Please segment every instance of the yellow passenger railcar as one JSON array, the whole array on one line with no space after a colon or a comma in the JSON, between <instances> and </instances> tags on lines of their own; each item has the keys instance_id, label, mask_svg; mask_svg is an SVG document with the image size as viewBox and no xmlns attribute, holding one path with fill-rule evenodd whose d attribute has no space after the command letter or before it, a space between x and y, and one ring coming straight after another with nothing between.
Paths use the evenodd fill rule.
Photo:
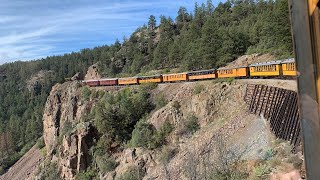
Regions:
<instances>
[{"instance_id":1,"label":"yellow passenger railcar","mask_svg":"<svg viewBox=\"0 0 320 180\"><path fill-rule=\"evenodd\" d=\"M143 84L144 83L161 83L162 81L162 75L156 75L154 76L145 76L139 77L139 83Z\"/></svg>"},{"instance_id":2,"label":"yellow passenger railcar","mask_svg":"<svg viewBox=\"0 0 320 180\"><path fill-rule=\"evenodd\" d=\"M217 77L216 72L216 70L214 69L209 69L211 70L196 71L188 72L188 79L190 80L194 80L209 79L213 79Z\"/></svg>"},{"instance_id":3,"label":"yellow passenger railcar","mask_svg":"<svg viewBox=\"0 0 320 180\"><path fill-rule=\"evenodd\" d=\"M249 66L250 70L250 76L254 77L255 76L280 76L281 72L281 61L270 61L272 62L260 63L252 64Z\"/></svg>"},{"instance_id":4,"label":"yellow passenger railcar","mask_svg":"<svg viewBox=\"0 0 320 180\"><path fill-rule=\"evenodd\" d=\"M296 76L297 72L296 71L296 67L295 60L293 59L287 59L289 60L285 60L281 62L282 68L282 72L284 76Z\"/></svg>"},{"instance_id":5,"label":"yellow passenger railcar","mask_svg":"<svg viewBox=\"0 0 320 180\"><path fill-rule=\"evenodd\" d=\"M169 82L182 81L186 81L188 80L188 76L187 73L177 73L175 74L163 74L162 76L163 78L163 82Z\"/></svg>"},{"instance_id":6,"label":"yellow passenger railcar","mask_svg":"<svg viewBox=\"0 0 320 180\"><path fill-rule=\"evenodd\" d=\"M118 84L121 85L132 85L139 84L138 79L137 77L129 77L127 78L119 78L118 80Z\"/></svg>"},{"instance_id":7,"label":"yellow passenger railcar","mask_svg":"<svg viewBox=\"0 0 320 180\"><path fill-rule=\"evenodd\" d=\"M234 68L219 68L217 71L218 78L222 78L235 77L246 77L250 74L249 73L248 67L238 67Z\"/></svg>"}]
</instances>

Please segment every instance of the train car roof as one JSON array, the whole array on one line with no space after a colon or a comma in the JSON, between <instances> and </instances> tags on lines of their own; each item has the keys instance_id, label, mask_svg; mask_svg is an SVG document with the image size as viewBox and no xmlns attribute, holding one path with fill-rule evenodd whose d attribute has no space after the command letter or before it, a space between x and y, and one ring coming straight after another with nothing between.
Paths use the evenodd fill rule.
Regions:
<instances>
[{"instance_id":1,"label":"train car roof","mask_svg":"<svg viewBox=\"0 0 320 180\"><path fill-rule=\"evenodd\" d=\"M248 66L238 66L240 67L227 68L220 68L216 70L224 70L235 69L242 68L246 68Z\"/></svg>"},{"instance_id":2,"label":"train car roof","mask_svg":"<svg viewBox=\"0 0 320 180\"><path fill-rule=\"evenodd\" d=\"M281 62L283 63L291 63L295 62L295 59L293 58L288 58L290 59L286 59Z\"/></svg>"},{"instance_id":3,"label":"train car roof","mask_svg":"<svg viewBox=\"0 0 320 180\"><path fill-rule=\"evenodd\" d=\"M143 78L154 77L160 77L162 75L158 74L160 75L156 75L146 76L139 76L139 78Z\"/></svg>"},{"instance_id":4,"label":"train car roof","mask_svg":"<svg viewBox=\"0 0 320 180\"><path fill-rule=\"evenodd\" d=\"M99 81L99 79L94 79L96 80L84 80L81 82L92 82Z\"/></svg>"},{"instance_id":5,"label":"train car roof","mask_svg":"<svg viewBox=\"0 0 320 180\"><path fill-rule=\"evenodd\" d=\"M161 74L164 76L172 75L183 74L187 74L187 72L182 72L184 73L179 73L165 74Z\"/></svg>"},{"instance_id":6,"label":"train car roof","mask_svg":"<svg viewBox=\"0 0 320 180\"><path fill-rule=\"evenodd\" d=\"M118 80L118 78L101 78L103 79L98 79L101 80Z\"/></svg>"},{"instance_id":7,"label":"train car roof","mask_svg":"<svg viewBox=\"0 0 320 180\"><path fill-rule=\"evenodd\" d=\"M281 60L277 60L275 61L271 61L267 62L259 63L250 64L249 67L258 66L270 65L274 65L281 64L282 61Z\"/></svg>"},{"instance_id":8,"label":"train car roof","mask_svg":"<svg viewBox=\"0 0 320 180\"><path fill-rule=\"evenodd\" d=\"M120 79L136 79L140 77L124 77L122 78L117 78Z\"/></svg>"},{"instance_id":9,"label":"train car roof","mask_svg":"<svg viewBox=\"0 0 320 180\"><path fill-rule=\"evenodd\" d=\"M203 72L214 71L216 69L207 69L209 70L205 70L191 71L186 73L194 73Z\"/></svg>"}]
</instances>

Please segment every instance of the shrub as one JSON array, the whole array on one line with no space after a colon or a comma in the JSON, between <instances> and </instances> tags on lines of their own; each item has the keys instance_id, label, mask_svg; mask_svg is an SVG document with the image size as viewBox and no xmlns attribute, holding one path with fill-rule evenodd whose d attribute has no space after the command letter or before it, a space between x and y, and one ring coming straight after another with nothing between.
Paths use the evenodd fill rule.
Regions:
<instances>
[{"instance_id":1,"label":"shrub","mask_svg":"<svg viewBox=\"0 0 320 180\"><path fill-rule=\"evenodd\" d=\"M4 174L5 172L4 168L1 166L0 167L0 175Z\"/></svg>"},{"instance_id":2,"label":"shrub","mask_svg":"<svg viewBox=\"0 0 320 180\"><path fill-rule=\"evenodd\" d=\"M271 167L265 164L261 164L263 165L260 165L254 169L254 175L257 177L261 177L259 178L263 177L271 172Z\"/></svg>"},{"instance_id":3,"label":"shrub","mask_svg":"<svg viewBox=\"0 0 320 180\"><path fill-rule=\"evenodd\" d=\"M181 123L178 130L178 134L183 135L191 135L197 131L199 128L200 130L200 126L198 122L198 118L196 116L192 115L190 116L186 119L186 120Z\"/></svg>"},{"instance_id":4,"label":"shrub","mask_svg":"<svg viewBox=\"0 0 320 180\"><path fill-rule=\"evenodd\" d=\"M90 89L86 86L82 88L82 93L84 100L88 101L90 97L91 93Z\"/></svg>"},{"instance_id":5,"label":"shrub","mask_svg":"<svg viewBox=\"0 0 320 180\"><path fill-rule=\"evenodd\" d=\"M107 154L108 153L107 150L111 144L111 140L110 142L109 139L104 136L101 136L96 145L93 149L93 151L94 157L99 156L103 156Z\"/></svg>"},{"instance_id":6,"label":"shrub","mask_svg":"<svg viewBox=\"0 0 320 180\"><path fill-rule=\"evenodd\" d=\"M213 84L226 82L230 84L235 80L233 77L232 77L228 78L219 78L215 79L211 82L215 83Z\"/></svg>"},{"instance_id":7,"label":"shrub","mask_svg":"<svg viewBox=\"0 0 320 180\"><path fill-rule=\"evenodd\" d=\"M37 142L37 148L39 149L43 149L41 148L45 147L45 145L44 138L42 137L40 137Z\"/></svg>"},{"instance_id":8,"label":"shrub","mask_svg":"<svg viewBox=\"0 0 320 180\"><path fill-rule=\"evenodd\" d=\"M179 102L178 101L174 101L172 104L172 107L178 111L180 110L181 106Z\"/></svg>"},{"instance_id":9,"label":"shrub","mask_svg":"<svg viewBox=\"0 0 320 180\"><path fill-rule=\"evenodd\" d=\"M160 93L161 94L156 95L155 100L156 109L159 109L163 107L167 104L168 104L168 102L165 97L164 94Z\"/></svg>"},{"instance_id":10,"label":"shrub","mask_svg":"<svg viewBox=\"0 0 320 180\"><path fill-rule=\"evenodd\" d=\"M86 171L78 173L76 176L76 180L88 180L97 179L98 175L98 173L94 168L90 167L86 169Z\"/></svg>"},{"instance_id":11,"label":"shrub","mask_svg":"<svg viewBox=\"0 0 320 180\"><path fill-rule=\"evenodd\" d=\"M234 180L247 179L248 175L248 173L239 171L237 170L233 170L235 171L221 172L217 172L213 173L212 178L212 179L219 180Z\"/></svg>"},{"instance_id":12,"label":"shrub","mask_svg":"<svg viewBox=\"0 0 320 180\"><path fill-rule=\"evenodd\" d=\"M186 123L186 128L187 132L191 133L192 134L197 131L200 127L199 123L198 122L198 118L196 116L192 115L193 116L190 116Z\"/></svg>"},{"instance_id":13,"label":"shrub","mask_svg":"<svg viewBox=\"0 0 320 180\"><path fill-rule=\"evenodd\" d=\"M115 179L117 180L137 180L141 179L139 177L139 172L138 168L134 167L133 167L129 169L124 173L120 176Z\"/></svg>"},{"instance_id":14,"label":"shrub","mask_svg":"<svg viewBox=\"0 0 320 180\"><path fill-rule=\"evenodd\" d=\"M43 173L42 175L43 179L50 180L59 180L61 179L59 173L58 168L56 163L49 163L49 164L44 166Z\"/></svg>"},{"instance_id":15,"label":"shrub","mask_svg":"<svg viewBox=\"0 0 320 180\"><path fill-rule=\"evenodd\" d=\"M155 130L154 126L145 122L143 121L145 120L140 120L135 126L135 128L132 133L132 137L130 143L131 146L136 147L141 147L150 148L150 145L156 130Z\"/></svg>"},{"instance_id":16,"label":"shrub","mask_svg":"<svg viewBox=\"0 0 320 180\"><path fill-rule=\"evenodd\" d=\"M72 130L72 123L69 121L65 121L62 128L60 136L66 135L66 134L71 132Z\"/></svg>"},{"instance_id":17,"label":"shrub","mask_svg":"<svg viewBox=\"0 0 320 180\"><path fill-rule=\"evenodd\" d=\"M195 94L199 94L204 90L204 86L203 85L198 83L198 84L195 85L193 92Z\"/></svg>"},{"instance_id":18,"label":"shrub","mask_svg":"<svg viewBox=\"0 0 320 180\"><path fill-rule=\"evenodd\" d=\"M172 158L177 154L177 150L174 148L166 146L165 145L162 149L162 152L160 158L161 162L165 164L169 163Z\"/></svg>"},{"instance_id":19,"label":"shrub","mask_svg":"<svg viewBox=\"0 0 320 180\"><path fill-rule=\"evenodd\" d=\"M45 157L47 155L47 151L45 147L44 146L41 150L40 148L40 152L43 157Z\"/></svg>"},{"instance_id":20,"label":"shrub","mask_svg":"<svg viewBox=\"0 0 320 180\"><path fill-rule=\"evenodd\" d=\"M174 127L170 122L166 121L160 129L158 130L154 136L152 141L151 142L150 147L152 148L156 148L160 147L166 143L166 139L169 134L173 131Z\"/></svg>"},{"instance_id":21,"label":"shrub","mask_svg":"<svg viewBox=\"0 0 320 180\"><path fill-rule=\"evenodd\" d=\"M99 169L103 172L106 173L114 170L119 164L119 163L115 161L115 159L111 156L108 158L107 158L104 156L96 156L95 160Z\"/></svg>"},{"instance_id":22,"label":"shrub","mask_svg":"<svg viewBox=\"0 0 320 180\"><path fill-rule=\"evenodd\" d=\"M295 167L293 168L300 169L302 164L303 164L303 160L299 158L300 157L296 154L291 154L288 159L288 163L293 163L291 164Z\"/></svg>"},{"instance_id":23,"label":"shrub","mask_svg":"<svg viewBox=\"0 0 320 180\"><path fill-rule=\"evenodd\" d=\"M167 69L164 69L165 74L166 73L170 73L170 69L169 68L165 68Z\"/></svg>"},{"instance_id":24,"label":"shrub","mask_svg":"<svg viewBox=\"0 0 320 180\"><path fill-rule=\"evenodd\" d=\"M111 141L116 141L120 143L124 142L128 142L131 138L132 132L136 123L154 108L152 103L149 100L149 94L145 91L140 90L134 91L126 87L117 93L111 94L107 94L102 98L99 101L95 106L92 112L93 121L99 133L104 134Z\"/></svg>"},{"instance_id":25,"label":"shrub","mask_svg":"<svg viewBox=\"0 0 320 180\"><path fill-rule=\"evenodd\" d=\"M164 123L162 127L158 130L156 130L154 126L150 124L146 123L144 119L142 119L136 124L135 128L132 133L132 137L129 143L130 146L135 147L142 147L152 149L160 147L166 143L166 137L171 133L174 128L172 124L167 121Z\"/></svg>"},{"instance_id":26,"label":"shrub","mask_svg":"<svg viewBox=\"0 0 320 180\"><path fill-rule=\"evenodd\" d=\"M226 82L231 83L234 81L234 78L232 77L229 78L228 79L227 77Z\"/></svg>"},{"instance_id":27,"label":"shrub","mask_svg":"<svg viewBox=\"0 0 320 180\"><path fill-rule=\"evenodd\" d=\"M24 145L22 149L21 149L19 153L20 155L21 156L28 152L34 145L36 143L33 141L30 142Z\"/></svg>"},{"instance_id":28,"label":"shrub","mask_svg":"<svg viewBox=\"0 0 320 180\"><path fill-rule=\"evenodd\" d=\"M264 160L268 160L272 159L272 158L274 155L274 151L272 149L268 149L265 153L263 157Z\"/></svg>"}]
</instances>

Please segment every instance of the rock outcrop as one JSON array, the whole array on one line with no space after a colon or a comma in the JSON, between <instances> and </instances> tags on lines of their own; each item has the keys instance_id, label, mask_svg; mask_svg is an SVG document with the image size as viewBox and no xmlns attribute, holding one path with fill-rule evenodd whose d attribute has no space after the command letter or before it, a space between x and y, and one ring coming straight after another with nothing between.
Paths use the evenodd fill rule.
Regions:
<instances>
[{"instance_id":1,"label":"rock outcrop","mask_svg":"<svg viewBox=\"0 0 320 180\"><path fill-rule=\"evenodd\" d=\"M85 122L85 114L89 113L93 105L93 101L83 101L81 94L81 87L80 82L74 81L72 82L67 82L63 84L58 84L53 87L46 104L43 117L44 133L44 139L47 151L47 158L52 159L58 158L58 165L61 172L61 176L66 179L74 179L75 175L80 171L86 169L89 161L88 150L92 145L95 135L95 130L89 122Z\"/></svg>"},{"instance_id":2,"label":"rock outcrop","mask_svg":"<svg viewBox=\"0 0 320 180\"><path fill-rule=\"evenodd\" d=\"M98 66L99 65L95 64L89 67L87 72L84 78L84 80L100 79L101 77L101 76L98 71Z\"/></svg>"}]
</instances>

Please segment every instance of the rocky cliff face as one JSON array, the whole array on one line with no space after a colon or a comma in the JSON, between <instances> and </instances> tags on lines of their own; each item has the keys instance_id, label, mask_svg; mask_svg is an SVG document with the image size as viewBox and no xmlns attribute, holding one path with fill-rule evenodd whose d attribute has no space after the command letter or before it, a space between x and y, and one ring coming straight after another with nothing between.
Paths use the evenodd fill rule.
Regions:
<instances>
[{"instance_id":1,"label":"rocky cliff face","mask_svg":"<svg viewBox=\"0 0 320 180\"><path fill-rule=\"evenodd\" d=\"M98 71L98 66L99 65L95 64L89 67L87 72L84 78L84 80L100 79L101 77L101 76Z\"/></svg>"},{"instance_id":2,"label":"rocky cliff face","mask_svg":"<svg viewBox=\"0 0 320 180\"><path fill-rule=\"evenodd\" d=\"M201 82L161 84L151 91L151 99L155 99L159 94L163 94L168 103L163 107L153 111L148 117L147 122L153 125L156 129L160 129L166 121L174 125L174 130L167 139L168 143L161 149L130 148L123 145L114 152L109 155L117 162L116 168L108 172L99 172L100 179L114 179L130 171L134 171L139 179L190 179L194 178L201 179L211 177L210 171L217 166L215 159L220 152L216 152L218 134L222 136L226 142L225 147L230 147L234 154L240 154L244 157L261 158L270 147L271 140L269 136L268 129L264 123L253 115L246 113L243 97L246 85L245 81L224 82L214 81L205 81ZM47 155L46 159L57 164L60 176L64 179L74 179L78 173L85 171L92 162L91 149L100 138L94 125L85 119L97 102L95 96L85 97L84 88L78 81L55 85L52 90L47 100L43 118L44 128L44 138L47 150ZM185 133L186 123L191 116L197 117L200 128L195 134ZM246 172L252 171L252 167L245 170ZM260 131L254 131L259 127ZM95 91L100 88L90 90Z\"/></svg>"},{"instance_id":3,"label":"rocky cliff face","mask_svg":"<svg viewBox=\"0 0 320 180\"><path fill-rule=\"evenodd\" d=\"M78 81L74 81L72 82L67 82L63 84L58 84L53 87L46 104L43 117L44 133L44 139L47 151L47 158L58 161L59 169L63 178L68 179L73 179L76 173L87 168L88 160L89 162L88 150L92 145L93 139L95 136L95 130L89 122L85 122L84 118L90 111L94 103L94 100L84 100L82 96L81 85Z\"/></svg>"}]
</instances>

